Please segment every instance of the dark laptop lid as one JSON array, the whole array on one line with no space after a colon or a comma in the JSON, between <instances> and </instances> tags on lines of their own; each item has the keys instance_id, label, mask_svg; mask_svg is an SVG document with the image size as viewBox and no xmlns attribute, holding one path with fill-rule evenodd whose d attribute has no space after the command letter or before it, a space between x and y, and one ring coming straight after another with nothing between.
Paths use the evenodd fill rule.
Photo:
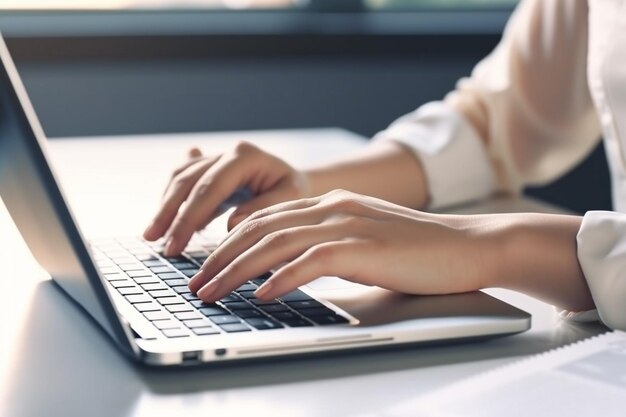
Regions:
<instances>
[{"instance_id":1,"label":"dark laptop lid","mask_svg":"<svg viewBox=\"0 0 626 417\"><path fill-rule=\"evenodd\" d=\"M12 218L37 261L70 296L75 300L129 353L133 350L129 341L131 334L128 326L122 323L121 319L113 307L112 302L104 283L94 265L87 247L60 188L46 154L46 139L5 43L0 34L0 138L0 195Z\"/></svg>"}]
</instances>

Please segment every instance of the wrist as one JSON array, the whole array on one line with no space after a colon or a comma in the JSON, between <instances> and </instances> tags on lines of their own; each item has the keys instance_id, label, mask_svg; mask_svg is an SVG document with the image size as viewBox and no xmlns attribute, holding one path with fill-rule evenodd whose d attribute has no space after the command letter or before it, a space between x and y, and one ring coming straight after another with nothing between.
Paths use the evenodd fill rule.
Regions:
<instances>
[{"instance_id":1,"label":"wrist","mask_svg":"<svg viewBox=\"0 0 626 417\"><path fill-rule=\"evenodd\" d=\"M580 311L594 308L594 304L577 258L576 236L583 218L575 216L520 213L511 215L497 215L502 218L499 225L493 229L494 241L498 242L497 256L495 262L494 275L489 277L487 283L490 286L506 288L522 292L564 309L572 311Z\"/></svg>"}]
</instances>

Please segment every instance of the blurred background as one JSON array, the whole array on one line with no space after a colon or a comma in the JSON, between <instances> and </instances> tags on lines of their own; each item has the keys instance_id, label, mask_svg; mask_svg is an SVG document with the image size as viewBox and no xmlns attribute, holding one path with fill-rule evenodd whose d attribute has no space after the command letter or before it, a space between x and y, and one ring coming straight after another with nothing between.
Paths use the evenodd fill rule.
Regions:
<instances>
[{"instance_id":1,"label":"blurred background","mask_svg":"<svg viewBox=\"0 0 626 417\"><path fill-rule=\"evenodd\" d=\"M73 136L340 126L369 137L386 126L395 118L430 100L439 99L496 45L516 0L62 0L0 0L0 30L4 34L48 137ZM584 165L552 185L530 189L527 193L581 212L591 209L610 209L609 182L603 149L600 144Z\"/></svg>"}]
</instances>

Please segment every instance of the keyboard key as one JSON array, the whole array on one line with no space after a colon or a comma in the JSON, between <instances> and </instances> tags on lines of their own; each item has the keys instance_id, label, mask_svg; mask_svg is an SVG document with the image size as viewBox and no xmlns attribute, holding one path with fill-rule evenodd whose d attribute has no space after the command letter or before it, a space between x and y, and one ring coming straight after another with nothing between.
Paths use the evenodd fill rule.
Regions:
<instances>
[{"instance_id":1,"label":"keyboard key","mask_svg":"<svg viewBox=\"0 0 626 417\"><path fill-rule=\"evenodd\" d=\"M296 319L282 320L282 322L291 327L308 327L313 326L313 324L305 319L297 318Z\"/></svg>"},{"instance_id":2,"label":"keyboard key","mask_svg":"<svg viewBox=\"0 0 626 417\"><path fill-rule=\"evenodd\" d=\"M250 281L259 286L261 285L271 277L271 273L268 272L268 273L262 275Z\"/></svg>"},{"instance_id":3,"label":"keyboard key","mask_svg":"<svg viewBox=\"0 0 626 417\"><path fill-rule=\"evenodd\" d=\"M176 272L169 272L165 273L159 273L158 275L162 280L175 279L179 278L183 278L183 277L180 273Z\"/></svg>"},{"instance_id":4,"label":"keyboard key","mask_svg":"<svg viewBox=\"0 0 626 417\"><path fill-rule=\"evenodd\" d=\"M223 303L236 302L240 302L241 300L241 298L234 294L229 294L229 295L225 297L220 300Z\"/></svg>"},{"instance_id":5,"label":"keyboard key","mask_svg":"<svg viewBox=\"0 0 626 417\"><path fill-rule=\"evenodd\" d=\"M251 299L255 298L254 291L238 291L239 296L240 296L246 299Z\"/></svg>"},{"instance_id":6,"label":"keyboard key","mask_svg":"<svg viewBox=\"0 0 626 417\"><path fill-rule=\"evenodd\" d=\"M146 253L142 253L144 254L134 254L135 257L140 261L145 262L143 263L153 260L157 260L156 256L152 255L154 254Z\"/></svg>"},{"instance_id":7,"label":"keyboard key","mask_svg":"<svg viewBox=\"0 0 626 417\"><path fill-rule=\"evenodd\" d=\"M196 262L201 265L204 264L204 263L208 257L207 255L202 255L204 256L193 256L192 259Z\"/></svg>"},{"instance_id":8,"label":"keyboard key","mask_svg":"<svg viewBox=\"0 0 626 417\"><path fill-rule=\"evenodd\" d=\"M222 308L218 306L214 306L216 307L205 307L198 309L199 312L208 317L221 315L228 314L228 312Z\"/></svg>"},{"instance_id":9,"label":"keyboard key","mask_svg":"<svg viewBox=\"0 0 626 417\"><path fill-rule=\"evenodd\" d=\"M317 324L323 325L332 324L339 324L348 323L347 319L341 316L334 314L333 315L319 316L308 317L311 319L309 320L311 320Z\"/></svg>"},{"instance_id":10,"label":"keyboard key","mask_svg":"<svg viewBox=\"0 0 626 417\"><path fill-rule=\"evenodd\" d=\"M189 320L201 318L203 317L201 314L196 311L188 311L184 312L176 313L174 315L177 319L182 320Z\"/></svg>"},{"instance_id":11,"label":"keyboard key","mask_svg":"<svg viewBox=\"0 0 626 417\"><path fill-rule=\"evenodd\" d=\"M149 291L150 296L154 298L169 297L174 296L176 293L169 289L165 289L167 290L159 290Z\"/></svg>"},{"instance_id":12,"label":"keyboard key","mask_svg":"<svg viewBox=\"0 0 626 417\"><path fill-rule=\"evenodd\" d=\"M250 328L245 325L242 323L233 323L229 324L219 325L224 330L229 333L250 331Z\"/></svg>"},{"instance_id":13,"label":"keyboard key","mask_svg":"<svg viewBox=\"0 0 626 417\"><path fill-rule=\"evenodd\" d=\"M169 305L180 304L185 303L183 299L177 296L170 296L172 297L167 297L157 298L157 302L161 304L162 305Z\"/></svg>"},{"instance_id":14,"label":"keyboard key","mask_svg":"<svg viewBox=\"0 0 626 417\"><path fill-rule=\"evenodd\" d=\"M185 337L189 336L189 335L186 330L182 329L183 328L179 328L177 329L167 329L162 331L165 336L169 338Z\"/></svg>"},{"instance_id":15,"label":"keyboard key","mask_svg":"<svg viewBox=\"0 0 626 417\"><path fill-rule=\"evenodd\" d=\"M192 269L181 269L180 272L182 273L186 276L190 278L197 274L199 270L198 268L194 268Z\"/></svg>"},{"instance_id":16,"label":"keyboard key","mask_svg":"<svg viewBox=\"0 0 626 417\"><path fill-rule=\"evenodd\" d=\"M120 294L125 295L138 294L142 294L143 290L139 287L138 286L134 286L132 287L125 287L119 288L117 289Z\"/></svg>"},{"instance_id":17,"label":"keyboard key","mask_svg":"<svg viewBox=\"0 0 626 417\"><path fill-rule=\"evenodd\" d=\"M188 280L183 278L178 278L180 279L167 279L163 281L168 285L172 287L179 286L185 286L188 284Z\"/></svg>"},{"instance_id":18,"label":"keyboard key","mask_svg":"<svg viewBox=\"0 0 626 417\"><path fill-rule=\"evenodd\" d=\"M161 282L157 277L151 276L148 276L144 277L140 277L134 278L134 281L138 284L144 284L161 283Z\"/></svg>"},{"instance_id":19,"label":"keyboard key","mask_svg":"<svg viewBox=\"0 0 626 417\"><path fill-rule=\"evenodd\" d=\"M105 273L104 276L104 278L108 281L124 280L128 278L129 277L125 274L121 273Z\"/></svg>"},{"instance_id":20,"label":"keyboard key","mask_svg":"<svg viewBox=\"0 0 626 417\"><path fill-rule=\"evenodd\" d=\"M286 312L278 312L271 314L272 317L276 319L281 321L288 320L300 319L301 317L296 314L296 313L288 311L284 311Z\"/></svg>"},{"instance_id":21,"label":"keyboard key","mask_svg":"<svg viewBox=\"0 0 626 417\"><path fill-rule=\"evenodd\" d=\"M241 301L238 302L224 303L225 307L226 307L232 311L240 310L244 310L251 309L252 307L249 303Z\"/></svg>"},{"instance_id":22,"label":"keyboard key","mask_svg":"<svg viewBox=\"0 0 626 417\"><path fill-rule=\"evenodd\" d=\"M187 304L172 304L174 305L169 305L165 306L168 311L172 313L175 313L189 311L193 311L193 307Z\"/></svg>"},{"instance_id":23,"label":"keyboard key","mask_svg":"<svg viewBox=\"0 0 626 417\"><path fill-rule=\"evenodd\" d=\"M178 256L176 257L164 257L168 262L173 263L179 263L186 262L189 260L185 257L183 256Z\"/></svg>"},{"instance_id":24,"label":"keyboard key","mask_svg":"<svg viewBox=\"0 0 626 417\"><path fill-rule=\"evenodd\" d=\"M129 295L125 296L126 300L133 304L138 303L144 303L153 301L153 298L151 297L147 294L138 294L136 295Z\"/></svg>"},{"instance_id":25,"label":"keyboard key","mask_svg":"<svg viewBox=\"0 0 626 417\"><path fill-rule=\"evenodd\" d=\"M99 268L98 268L101 273L106 275L110 274L114 274L120 271L117 269L119 268L111 266L109 267L103 267L99 265Z\"/></svg>"},{"instance_id":26,"label":"keyboard key","mask_svg":"<svg viewBox=\"0 0 626 417\"><path fill-rule=\"evenodd\" d=\"M224 324L236 323L240 323L240 320L236 317L232 315L219 315L217 316L212 316L211 315L210 320L217 324L221 325Z\"/></svg>"},{"instance_id":27,"label":"keyboard key","mask_svg":"<svg viewBox=\"0 0 626 417\"><path fill-rule=\"evenodd\" d=\"M334 311L325 307L321 307L323 308L316 308L304 309L298 310L299 313L308 318L314 317L317 316L324 316L337 314Z\"/></svg>"},{"instance_id":28,"label":"keyboard key","mask_svg":"<svg viewBox=\"0 0 626 417\"><path fill-rule=\"evenodd\" d=\"M143 260L143 264L147 267L167 266L168 265L164 262L153 257L150 259Z\"/></svg>"},{"instance_id":29,"label":"keyboard key","mask_svg":"<svg viewBox=\"0 0 626 417\"><path fill-rule=\"evenodd\" d=\"M180 324L177 321L170 319L166 320L162 320L154 321L152 323L156 328L161 330L170 329L175 329L180 328Z\"/></svg>"},{"instance_id":30,"label":"keyboard key","mask_svg":"<svg viewBox=\"0 0 626 417\"><path fill-rule=\"evenodd\" d=\"M142 312L153 311L157 311L162 310L162 307L157 303L153 301L149 301L151 302L146 302L133 304L133 305L138 311Z\"/></svg>"},{"instance_id":31,"label":"keyboard key","mask_svg":"<svg viewBox=\"0 0 626 417\"><path fill-rule=\"evenodd\" d=\"M199 299L195 294L189 293L185 293L187 294L183 294L183 298L188 301L192 301L199 300Z\"/></svg>"},{"instance_id":32,"label":"keyboard key","mask_svg":"<svg viewBox=\"0 0 626 417\"><path fill-rule=\"evenodd\" d=\"M195 334L200 336L207 335L221 334L221 333L217 328L213 327L203 327L199 328L193 328L192 330Z\"/></svg>"},{"instance_id":33,"label":"keyboard key","mask_svg":"<svg viewBox=\"0 0 626 417\"><path fill-rule=\"evenodd\" d=\"M235 315L241 318L247 319L248 318L252 318L265 317L260 311L251 309L247 309L249 310L236 310Z\"/></svg>"},{"instance_id":34,"label":"keyboard key","mask_svg":"<svg viewBox=\"0 0 626 417\"><path fill-rule=\"evenodd\" d=\"M305 293L299 290L296 290L284 295L280 297L281 301L289 303L290 302L307 301L312 300L314 299Z\"/></svg>"},{"instance_id":35,"label":"keyboard key","mask_svg":"<svg viewBox=\"0 0 626 417\"><path fill-rule=\"evenodd\" d=\"M281 324L275 321L268 318L251 318L246 320L247 323L252 326L258 330L275 329L284 327Z\"/></svg>"},{"instance_id":36,"label":"keyboard key","mask_svg":"<svg viewBox=\"0 0 626 417\"><path fill-rule=\"evenodd\" d=\"M147 277L151 277L152 275L153 274L149 271L145 269L141 270L128 271L126 272L128 276L130 276L132 278Z\"/></svg>"},{"instance_id":37,"label":"keyboard key","mask_svg":"<svg viewBox=\"0 0 626 417\"><path fill-rule=\"evenodd\" d=\"M287 302L287 306L288 305L292 308L297 309L295 310L314 308L320 308L324 307L324 305L315 300L304 300L306 301L301 301Z\"/></svg>"},{"instance_id":38,"label":"keyboard key","mask_svg":"<svg viewBox=\"0 0 626 417\"><path fill-rule=\"evenodd\" d=\"M139 271L144 270L143 264L139 263L128 263L126 264L118 264L118 267L124 271Z\"/></svg>"},{"instance_id":39,"label":"keyboard key","mask_svg":"<svg viewBox=\"0 0 626 417\"><path fill-rule=\"evenodd\" d=\"M193 306L197 308L212 307L219 307L215 304L205 304L202 300L198 299L196 300L191 300L190 303Z\"/></svg>"},{"instance_id":40,"label":"keyboard key","mask_svg":"<svg viewBox=\"0 0 626 417\"><path fill-rule=\"evenodd\" d=\"M121 280L111 281L110 284L115 288L130 287L134 287L135 285L135 283L129 279L125 279L127 280Z\"/></svg>"},{"instance_id":41,"label":"keyboard key","mask_svg":"<svg viewBox=\"0 0 626 417\"><path fill-rule=\"evenodd\" d=\"M271 305L275 304L279 304L279 302L275 300L271 300L265 301L267 300L254 299L248 300L251 302L255 305L260 306Z\"/></svg>"},{"instance_id":42,"label":"keyboard key","mask_svg":"<svg viewBox=\"0 0 626 417\"><path fill-rule=\"evenodd\" d=\"M279 304L275 304L273 305L268 305L260 306L259 308L264 311L264 312L269 314L272 313L282 312L289 311L289 310L285 305Z\"/></svg>"},{"instance_id":43,"label":"keyboard key","mask_svg":"<svg viewBox=\"0 0 626 417\"><path fill-rule=\"evenodd\" d=\"M164 290L168 289L167 285L161 282L157 282L159 283L154 283L142 284L140 285L143 289L147 291L160 290Z\"/></svg>"},{"instance_id":44,"label":"keyboard key","mask_svg":"<svg viewBox=\"0 0 626 417\"><path fill-rule=\"evenodd\" d=\"M191 291L188 287L187 285L182 285L180 286L176 286L172 287L172 291L173 289L176 293L181 294L191 293Z\"/></svg>"},{"instance_id":45,"label":"keyboard key","mask_svg":"<svg viewBox=\"0 0 626 417\"><path fill-rule=\"evenodd\" d=\"M193 263L190 262L186 260L183 262L173 262L172 265L173 266L177 269L181 270L188 269L195 269L198 267Z\"/></svg>"},{"instance_id":46,"label":"keyboard key","mask_svg":"<svg viewBox=\"0 0 626 417\"><path fill-rule=\"evenodd\" d=\"M255 285L248 283L242 285L235 291L239 292L246 291L255 291L257 287Z\"/></svg>"},{"instance_id":47,"label":"keyboard key","mask_svg":"<svg viewBox=\"0 0 626 417\"><path fill-rule=\"evenodd\" d=\"M149 311L143 313L144 317L151 321L159 320L163 320L170 319L171 317L172 316L165 311Z\"/></svg>"},{"instance_id":48,"label":"keyboard key","mask_svg":"<svg viewBox=\"0 0 626 417\"><path fill-rule=\"evenodd\" d=\"M190 320L184 320L183 323L189 328L209 327L213 327L212 324L205 319L194 319Z\"/></svg>"},{"instance_id":49,"label":"keyboard key","mask_svg":"<svg viewBox=\"0 0 626 417\"><path fill-rule=\"evenodd\" d=\"M176 271L172 268L168 266L159 266L155 267L151 267L150 269L153 273L158 274L163 273L174 272Z\"/></svg>"}]
</instances>

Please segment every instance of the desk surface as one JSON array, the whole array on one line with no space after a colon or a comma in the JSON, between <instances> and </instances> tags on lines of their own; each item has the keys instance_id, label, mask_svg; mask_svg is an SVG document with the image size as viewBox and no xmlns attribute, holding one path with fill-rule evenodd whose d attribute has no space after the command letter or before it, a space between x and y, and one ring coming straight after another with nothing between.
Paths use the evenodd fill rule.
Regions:
<instances>
[{"instance_id":1,"label":"desk surface","mask_svg":"<svg viewBox=\"0 0 626 417\"><path fill-rule=\"evenodd\" d=\"M521 294L499 289L487 290L492 294L531 313L533 317L532 330L519 335L482 342L366 353L333 355L312 359L287 359L212 368L162 370L148 368L132 363L120 354L102 331L70 302L35 263L5 210L0 203L0 289L3 300L0 307L0 416L160 416L165 415L204 416L208 415L255 416L352 416L395 404L457 380L503 364L605 331L600 324L576 325L560 321L550 306ZM66 192L83 230L90 236L100 235L139 234L156 206L170 170L184 159L186 149L194 144L215 152L225 149L236 140L250 140L281 155L290 162L299 166L354 152L365 143L359 137L337 129L323 130L170 135L143 137L54 140L51 144L52 155ZM494 199L480 204L452 210L459 213L528 211L559 212L556 208L526 199Z\"/></svg>"}]
</instances>

